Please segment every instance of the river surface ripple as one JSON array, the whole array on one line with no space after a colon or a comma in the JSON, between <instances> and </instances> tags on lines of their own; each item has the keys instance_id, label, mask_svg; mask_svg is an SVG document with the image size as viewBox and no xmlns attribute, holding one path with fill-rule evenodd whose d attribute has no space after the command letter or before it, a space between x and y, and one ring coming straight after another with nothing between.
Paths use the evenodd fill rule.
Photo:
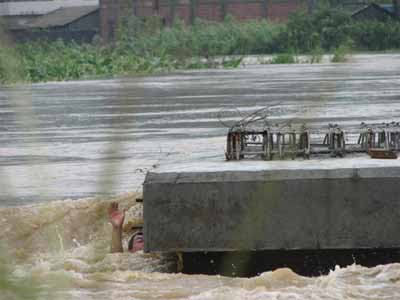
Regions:
<instances>
[{"instance_id":1,"label":"river surface ripple","mask_svg":"<svg viewBox=\"0 0 400 300\"><path fill-rule=\"evenodd\" d=\"M2 205L15 205L55 199L78 198L96 195L109 195L139 189L146 171L163 163L179 163L185 161L223 160L226 129L218 120L219 111L227 124L239 118L236 108L244 115L264 106L272 106L270 119L280 121L293 120L298 122L356 124L365 121L376 122L400 119L400 55L387 55L360 55L353 58L353 63L344 64L300 65L263 65L231 70L209 70L183 72L172 75L125 79L37 84L0 89L0 172L3 184L0 200Z\"/></svg>"}]
</instances>

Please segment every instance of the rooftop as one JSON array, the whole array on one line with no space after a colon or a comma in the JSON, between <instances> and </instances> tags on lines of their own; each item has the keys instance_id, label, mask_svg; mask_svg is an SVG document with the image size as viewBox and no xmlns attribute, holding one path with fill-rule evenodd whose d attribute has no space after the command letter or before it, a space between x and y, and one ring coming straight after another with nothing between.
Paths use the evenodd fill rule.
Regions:
<instances>
[{"instance_id":1,"label":"rooftop","mask_svg":"<svg viewBox=\"0 0 400 300\"><path fill-rule=\"evenodd\" d=\"M395 17L394 7L393 4L380 4L372 3L356 11L351 15L354 16L358 15L371 8L373 8L376 10L378 10L392 17Z\"/></svg>"},{"instance_id":2,"label":"rooftop","mask_svg":"<svg viewBox=\"0 0 400 300\"><path fill-rule=\"evenodd\" d=\"M91 6L99 4L99 0L49 0L45 1L22 1L14 2L8 1L4 2L0 2L0 16L11 16L34 15L41 15L46 14L62 7L85 6Z\"/></svg>"},{"instance_id":3,"label":"rooftop","mask_svg":"<svg viewBox=\"0 0 400 300\"><path fill-rule=\"evenodd\" d=\"M40 17L35 20L28 25L31 27L38 28L42 28L57 27L64 26L73 22L99 9L98 4L93 6L66 7L60 8L54 11Z\"/></svg>"}]
</instances>

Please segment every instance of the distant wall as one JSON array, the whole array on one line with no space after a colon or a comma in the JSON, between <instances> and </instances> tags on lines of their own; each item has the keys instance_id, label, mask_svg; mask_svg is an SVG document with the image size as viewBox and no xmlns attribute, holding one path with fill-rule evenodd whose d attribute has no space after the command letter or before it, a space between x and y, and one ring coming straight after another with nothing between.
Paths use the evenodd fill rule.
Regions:
<instances>
[{"instance_id":1,"label":"distant wall","mask_svg":"<svg viewBox=\"0 0 400 300\"><path fill-rule=\"evenodd\" d=\"M169 25L176 16L189 23L196 17L216 21L220 21L224 19L227 14L231 15L240 20L266 18L274 20L284 20L288 18L289 14L300 9L305 8L305 2L300 0L157 0L136 0L136 15L143 17L156 14L164 18Z\"/></svg>"},{"instance_id":2,"label":"distant wall","mask_svg":"<svg viewBox=\"0 0 400 300\"><path fill-rule=\"evenodd\" d=\"M135 4L130 1L124 0L100 0L100 28L102 40L106 42L114 39L115 32L117 28L119 19L124 15L131 14L135 13L133 8Z\"/></svg>"}]
</instances>

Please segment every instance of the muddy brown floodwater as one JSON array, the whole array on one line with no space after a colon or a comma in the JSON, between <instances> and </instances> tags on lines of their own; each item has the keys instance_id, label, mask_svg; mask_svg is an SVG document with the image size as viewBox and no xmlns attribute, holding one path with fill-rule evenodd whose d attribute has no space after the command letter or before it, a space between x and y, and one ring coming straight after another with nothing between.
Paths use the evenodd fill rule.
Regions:
<instances>
[{"instance_id":1,"label":"muddy brown floodwater","mask_svg":"<svg viewBox=\"0 0 400 300\"><path fill-rule=\"evenodd\" d=\"M130 254L107 254L110 229L104 216L108 204L114 195L126 193L118 199L123 207L129 208L131 220L140 219L140 207L134 203L135 193L139 193L146 171L167 164L223 160L226 128L219 121L219 114L226 124L240 118L236 108L244 115L264 106L271 106L270 120L326 124L332 122L349 125L364 122L400 121L400 54L355 55L347 64L249 66L232 70L208 70L181 72L169 75L123 79L37 84L0 88L0 217L2 258L7 257L10 277L23 285L31 283L39 288L32 299L319 299L400 299L400 264L389 264L367 269L356 264L344 268L336 267L329 275L310 278L300 276L288 269L279 269L250 279L215 276L172 274L166 272L173 267L170 259L142 253ZM1 291L0 299L13 299L11 294ZM102 196L96 199L86 199L92 196Z\"/></svg>"}]
</instances>

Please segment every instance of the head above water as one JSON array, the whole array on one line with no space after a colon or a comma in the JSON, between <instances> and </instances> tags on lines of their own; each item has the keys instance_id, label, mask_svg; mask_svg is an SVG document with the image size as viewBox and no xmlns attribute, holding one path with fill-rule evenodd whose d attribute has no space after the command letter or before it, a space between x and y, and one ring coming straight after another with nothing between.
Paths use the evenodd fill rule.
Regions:
<instances>
[{"instance_id":1,"label":"head above water","mask_svg":"<svg viewBox=\"0 0 400 300\"><path fill-rule=\"evenodd\" d=\"M139 231L135 232L128 242L128 250L129 252L133 252L140 251L144 249L144 242L143 233L140 229Z\"/></svg>"}]
</instances>

